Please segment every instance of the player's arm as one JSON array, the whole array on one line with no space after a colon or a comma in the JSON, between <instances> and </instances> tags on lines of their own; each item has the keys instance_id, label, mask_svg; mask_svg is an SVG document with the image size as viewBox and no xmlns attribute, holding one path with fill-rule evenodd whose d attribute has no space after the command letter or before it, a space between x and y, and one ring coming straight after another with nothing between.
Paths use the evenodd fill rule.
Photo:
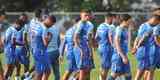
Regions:
<instances>
[{"instance_id":1,"label":"player's arm","mask_svg":"<svg viewBox=\"0 0 160 80\"><path fill-rule=\"evenodd\" d=\"M48 32L46 32L43 38L43 42L46 47L47 47L52 37L52 33Z\"/></svg>"},{"instance_id":2,"label":"player's arm","mask_svg":"<svg viewBox=\"0 0 160 80\"><path fill-rule=\"evenodd\" d=\"M112 32L109 31L108 37L109 39L110 44L113 46L113 43Z\"/></svg>"},{"instance_id":3,"label":"player's arm","mask_svg":"<svg viewBox=\"0 0 160 80\"><path fill-rule=\"evenodd\" d=\"M65 50L66 46L66 41L65 38L61 44L60 49L60 56L63 57L64 55Z\"/></svg>"},{"instance_id":4,"label":"player's arm","mask_svg":"<svg viewBox=\"0 0 160 80\"><path fill-rule=\"evenodd\" d=\"M94 40L95 38L95 45L96 49L98 46L98 42L100 39L98 35L98 31L97 30Z\"/></svg>"},{"instance_id":5,"label":"player's arm","mask_svg":"<svg viewBox=\"0 0 160 80\"><path fill-rule=\"evenodd\" d=\"M80 25L77 25L77 28L74 34L74 39L75 47L76 47L80 48L81 59L83 56L83 52L80 46L80 36L79 35L81 31L81 29Z\"/></svg>"}]
</instances>

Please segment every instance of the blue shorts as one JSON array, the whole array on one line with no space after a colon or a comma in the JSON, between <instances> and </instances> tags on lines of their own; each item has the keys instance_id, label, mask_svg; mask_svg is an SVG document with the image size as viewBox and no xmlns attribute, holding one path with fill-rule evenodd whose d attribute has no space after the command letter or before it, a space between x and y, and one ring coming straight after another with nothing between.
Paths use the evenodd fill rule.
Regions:
<instances>
[{"instance_id":1,"label":"blue shorts","mask_svg":"<svg viewBox=\"0 0 160 80\"><path fill-rule=\"evenodd\" d=\"M37 51L33 51L33 54L35 55L33 55L35 63L35 69L38 74L42 74L47 72L50 71L51 66L50 61L48 54L49 53Z\"/></svg>"},{"instance_id":2,"label":"blue shorts","mask_svg":"<svg viewBox=\"0 0 160 80\"><path fill-rule=\"evenodd\" d=\"M150 61L151 69L160 68L160 47L156 46L152 46L150 50Z\"/></svg>"},{"instance_id":3,"label":"blue shorts","mask_svg":"<svg viewBox=\"0 0 160 80\"><path fill-rule=\"evenodd\" d=\"M16 59L15 50L11 48L6 48L4 49L5 57L6 64L15 64L16 63Z\"/></svg>"},{"instance_id":4,"label":"blue shorts","mask_svg":"<svg viewBox=\"0 0 160 80\"><path fill-rule=\"evenodd\" d=\"M28 65L29 65L29 57L27 57L27 50L24 48L16 48L15 51L16 56L16 60L18 60L21 64Z\"/></svg>"},{"instance_id":5,"label":"blue shorts","mask_svg":"<svg viewBox=\"0 0 160 80\"><path fill-rule=\"evenodd\" d=\"M71 51L67 51L67 57L66 55L67 63L67 70L71 72L79 70L78 69L76 63L75 55L74 55L73 51L69 52Z\"/></svg>"},{"instance_id":6,"label":"blue shorts","mask_svg":"<svg viewBox=\"0 0 160 80\"><path fill-rule=\"evenodd\" d=\"M111 49L108 47L99 48L101 47L98 48L99 52L101 61L101 68L105 70L108 69L106 70L110 69L111 65L111 61L112 55Z\"/></svg>"},{"instance_id":7,"label":"blue shorts","mask_svg":"<svg viewBox=\"0 0 160 80\"><path fill-rule=\"evenodd\" d=\"M90 49L85 47L81 47L83 51L84 56L82 58L81 57L79 61L80 61L78 65L78 68L81 69L93 69L95 67L94 62L90 55Z\"/></svg>"},{"instance_id":8,"label":"blue shorts","mask_svg":"<svg viewBox=\"0 0 160 80\"><path fill-rule=\"evenodd\" d=\"M150 69L150 65L149 54L149 48L147 48L143 46L139 47L137 50L136 57L138 64L138 69L142 70L146 70Z\"/></svg>"},{"instance_id":9,"label":"blue shorts","mask_svg":"<svg viewBox=\"0 0 160 80\"><path fill-rule=\"evenodd\" d=\"M130 74L131 73L130 64L128 63L129 64L124 64L120 56L116 53L114 53L112 57L112 62L111 71L115 73L125 74L126 73Z\"/></svg>"}]
</instances>

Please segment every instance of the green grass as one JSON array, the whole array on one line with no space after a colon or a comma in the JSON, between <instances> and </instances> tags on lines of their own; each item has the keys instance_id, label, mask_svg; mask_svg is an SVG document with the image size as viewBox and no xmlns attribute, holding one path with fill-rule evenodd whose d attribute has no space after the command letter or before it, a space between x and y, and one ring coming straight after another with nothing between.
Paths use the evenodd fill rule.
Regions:
<instances>
[{"instance_id":1,"label":"green grass","mask_svg":"<svg viewBox=\"0 0 160 80\"><path fill-rule=\"evenodd\" d=\"M94 59L95 65L95 69L92 70L91 75L91 80L98 80L99 75L100 71L99 73L100 67L100 59L97 53L94 53ZM129 59L131 63L132 76L134 77L136 72L136 68L137 64L136 66L137 63L135 57L133 55L129 54ZM63 75L67 64L66 65L66 60L64 60L64 61L61 65L61 71L60 69L61 75L62 76ZM155 75L155 80L160 80L160 75L159 77L160 73L160 70L156 70ZM4 54L0 54L0 58L3 65L4 65L5 60L4 59ZM54 80L54 77L52 73L49 79L50 80ZM33 60L31 64L32 66L33 62Z\"/></svg>"}]
</instances>

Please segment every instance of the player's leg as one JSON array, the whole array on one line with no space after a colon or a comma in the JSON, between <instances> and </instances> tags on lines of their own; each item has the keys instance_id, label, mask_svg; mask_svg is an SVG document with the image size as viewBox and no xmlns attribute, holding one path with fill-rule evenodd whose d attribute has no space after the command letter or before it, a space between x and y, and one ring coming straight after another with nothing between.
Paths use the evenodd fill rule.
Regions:
<instances>
[{"instance_id":1,"label":"player's leg","mask_svg":"<svg viewBox=\"0 0 160 80\"><path fill-rule=\"evenodd\" d=\"M108 80L116 80L117 77L121 75L119 73L111 72L111 74L108 78Z\"/></svg>"},{"instance_id":2,"label":"player's leg","mask_svg":"<svg viewBox=\"0 0 160 80\"><path fill-rule=\"evenodd\" d=\"M12 64L6 64L5 69L4 75L4 79L6 80L11 77L12 74L14 69L14 65Z\"/></svg>"},{"instance_id":3,"label":"player's leg","mask_svg":"<svg viewBox=\"0 0 160 80\"><path fill-rule=\"evenodd\" d=\"M58 59L55 59L57 60L53 63L55 64L52 64L52 69L55 76L55 80L60 80L60 69L58 68L60 68Z\"/></svg>"},{"instance_id":4,"label":"player's leg","mask_svg":"<svg viewBox=\"0 0 160 80\"><path fill-rule=\"evenodd\" d=\"M141 80L142 77L145 71L140 69L137 69L136 76L135 74L135 79L133 80Z\"/></svg>"},{"instance_id":5,"label":"player's leg","mask_svg":"<svg viewBox=\"0 0 160 80\"><path fill-rule=\"evenodd\" d=\"M20 72L21 68L21 65L18 60L16 63L15 70L16 68L16 75L15 73L16 77L15 75L15 80L20 80L20 74L21 70Z\"/></svg>"},{"instance_id":6,"label":"player's leg","mask_svg":"<svg viewBox=\"0 0 160 80\"><path fill-rule=\"evenodd\" d=\"M107 79L108 71L109 70L102 69L100 70L101 74L100 72L101 78L101 80L106 80Z\"/></svg>"},{"instance_id":7,"label":"player's leg","mask_svg":"<svg viewBox=\"0 0 160 80\"><path fill-rule=\"evenodd\" d=\"M67 70L66 72L65 70L64 76L63 74L62 80L68 80L70 76L72 73L73 72L71 72Z\"/></svg>"},{"instance_id":8,"label":"player's leg","mask_svg":"<svg viewBox=\"0 0 160 80\"><path fill-rule=\"evenodd\" d=\"M79 73L79 80L86 80L86 76L87 78L86 73L85 69L81 69Z\"/></svg>"},{"instance_id":9,"label":"player's leg","mask_svg":"<svg viewBox=\"0 0 160 80\"><path fill-rule=\"evenodd\" d=\"M154 80L154 76L155 68L154 70L150 70L148 73L147 78L144 80Z\"/></svg>"},{"instance_id":10,"label":"player's leg","mask_svg":"<svg viewBox=\"0 0 160 80\"><path fill-rule=\"evenodd\" d=\"M51 72L50 71L49 69L48 71L46 71L43 75L42 80L48 80Z\"/></svg>"},{"instance_id":11,"label":"player's leg","mask_svg":"<svg viewBox=\"0 0 160 80\"><path fill-rule=\"evenodd\" d=\"M59 55L58 51L56 51L54 52L48 53L50 60L52 71L55 77L54 76L55 79L53 80L60 80L60 71L59 67L60 69L59 62Z\"/></svg>"},{"instance_id":12,"label":"player's leg","mask_svg":"<svg viewBox=\"0 0 160 80\"><path fill-rule=\"evenodd\" d=\"M35 75L34 80L42 80L42 74L41 74L37 72L35 72Z\"/></svg>"},{"instance_id":13,"label":"player's leg","mask_svg":"<svg viewBox=\"0 0 160 80\"><path fill-rule=\"evenodd\" d=\"M4 80L3 72L2 63L0 61L0 80Z\"/></svg>"}]
</instances>

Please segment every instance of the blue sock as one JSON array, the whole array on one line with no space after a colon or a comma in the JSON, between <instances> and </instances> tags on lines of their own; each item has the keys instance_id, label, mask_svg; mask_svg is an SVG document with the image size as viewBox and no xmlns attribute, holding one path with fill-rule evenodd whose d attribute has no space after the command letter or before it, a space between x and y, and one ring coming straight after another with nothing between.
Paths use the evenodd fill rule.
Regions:
<instances>
[{"instance_id":1,"label":"blue sock","mask_svg":"<svg viewBox=\"0 0 160 80\"><path fill-rule=\"evenodd\" d=\"M111 76L110 77L109 75L108 80L115 80L115 78Z\"/></svg>"}]
</instances>

